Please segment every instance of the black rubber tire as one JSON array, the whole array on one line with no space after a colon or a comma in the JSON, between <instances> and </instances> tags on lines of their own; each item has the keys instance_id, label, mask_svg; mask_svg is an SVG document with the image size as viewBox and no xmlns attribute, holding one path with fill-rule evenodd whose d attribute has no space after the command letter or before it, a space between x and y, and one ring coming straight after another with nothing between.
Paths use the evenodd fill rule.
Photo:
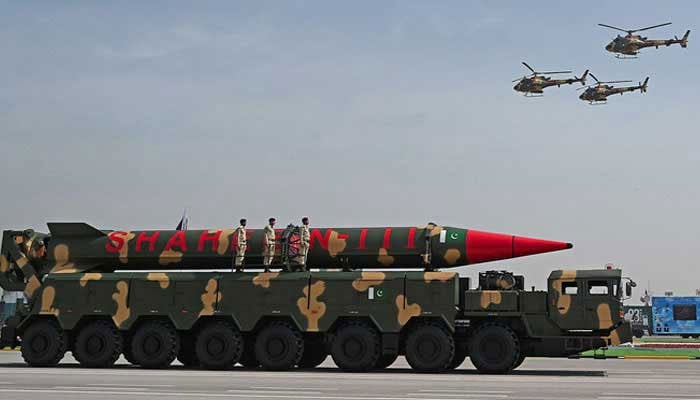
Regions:
<instances>
[{"instance_id":1,"label":"black rubber tire","mask_svg":"<svg viewBox=\"0 0 700 400\"><path fill-rule=\"evenodd\" d=\"M637 338L642 338L644 335L644 331L641 329L634 329L633 332L633 336Z\"/></svg>"},{"instance_id":2,"label":"black rubber tire","mask_svg":"<svg viewBox=\"0 0 700 400\"><path fill-rule=\"evenodd\" d=\"M470 358L479 373L498 374L506 373L510 371L520 357L520 344L517 334L510 328L504 325L492 323L487 323L480 326L471 338L469 348Z\"/></svg>"},{"instance_id":3,"label":"black rubber tire","mask_svg":"<svg viewBox=\"0 0 700 400\"><path fill-rule=\"evenodd\" d=\"M146 321L139 326L131 339L131 353L135 361L142 367L155 369L168 367L175 359L180 349L179 336L176 330L168 321Z\"/></svg>"},{"instance_id":4,"label":"black rubber tire","mask_svg":"<svg viewBox=\"0 0 700 400\"><path fill-rule=\"evenodd\" d=\"M181 334L180 349L176 358L186 368L195 368L200 365L199 361L195 352L195 338L191 333Z\"/></svg>"},{"instance_id":5,"label":"black rubber tire","mask_svg":"<svg viewBox=\"0 0 700 400\"><path fill-rule=\"evenodd\" d=\"M511 370L514 370L518 368L524 361L526 357L525 356L521 354L517 361L515 363L512 367Z\"/></svg>"},{"instance_id":6,"label":"black rubber tire","mask_svg":"<svg viewBox=\"0 0 700 400\"><path fill-rule=\"evenodd\" d=\"M455 343L452 335L442 324L430 322L426 322L415 326L408 334L405 345L406 360L413 369L419 372L441 372L448 368L454 356L455 350Z\"/></svg>"},{"instance_id":7,"label":"black rubber tire","mask_svg":"<svg viewBox=\"0 0 700 400\"><path fill-rule=\"evenodd\" d=\"M303 354L304 348L304 343L303 338L300 332L292 327L289 323L282 321L273 321L263 328L257 336L255 344L255 357L264 369L277 371L288 370L298 364Z\"/></svg>"},{"instance_id":8,"label":"black rubber tire","mask_svg":"<svg viewBox=\"0 0 700 400\"><path fill-rule=\"evenodd\" d=\"M80 330L75 339L72 351L74 357L83 367L96 368L103 368L112 366L119 357L122 352L123 346L123 338L121 333L114 325L112 321L102 320L98 320L89 323Z\"/></svg>"},{"instance_id":9,"label":"black rubber tire","mask_svg":"<svg viewBox=\"0 0 700 400\"><path fill-rule=\"evenodd\" d=\"M331 355L336 365L342 370L352 372L359 372L368 371L374 368L381 355L381 338L375 328L364 322L357 321L345 324L338 329L333 339L331 346Z\"/></svg>"},{"instance_id":10,"label":"black rubber tire","mask_svg":"<svg viewBox=\"0 0 700 400\"><path fill-rule=\"evenodd\" d=\"M398 357L398 353L393 353L395 354L384 354L380 356L375 364L374 369L377 370L386 369L396 361Z\"/></svg>"},{"instance_id":11,"label":"black rubber tire","mask_svg":"<svg viewBox=\"0 0 700 400\"><path fill-rule=\"evenodd\" d=\"M238 329L231 323L224 321L211 321L200 330L195 342L195 351L196 357L199 361L201 366L206 369L218 370L231 369L239 360L243 352L243 339Z\"/></svg>"},{"instance_id":12,"label":"black rubber tire","mask_svg":"<svg viewBox=\"0 0 700 400\"><path fill-rule=\"evenodd\" d=\"M314 368L316 367L325 361L328 355L322 338L306 338L304 341L304 352L297 366L302 369Z\"/></svg>"},{"instance_id":13,"label":"black rubber tire","mask_svg":"<svg viewBox=\"0 0 700 400\"><path fill-rule=\"evenodd\" d=\"M66 334L54 320L36 320L29 325L22 335L21 350L22 357L29 366L36 367L45 367L54 366L58 364L65 354L68 344L68 338Z\"/></svg>"},{"instance_id":14,"label":"black rubber tire","mask_svg":"<svg viewBox=\"0 0 700 400\"><path fill-rule=\"evenodd\" d=\"M469 345L467 341L460 340L455 342L455 352L451 362L450 363L447 368L452 370L459 368L463 364L465 360L468 355L468 347Z\"/></svg>"}]
</instances>

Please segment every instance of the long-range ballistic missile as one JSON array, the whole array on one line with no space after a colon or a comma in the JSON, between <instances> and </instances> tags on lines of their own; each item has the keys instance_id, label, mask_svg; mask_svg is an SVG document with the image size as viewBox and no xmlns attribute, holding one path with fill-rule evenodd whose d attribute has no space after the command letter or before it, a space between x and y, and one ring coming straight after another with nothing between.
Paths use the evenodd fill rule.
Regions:
<instances>
[{"instance_id":1,"label":"long-range ballistic missile","mask_svg":"<svg viewBox=\"0 0 700 400\"><path fill-rule=\"evenodd\" d=\"M325 228L312 228L307 268L358 268L371 269L442 268L446 268L519 257L572 248L570 243L429 224L421 227ZM237 245L233 229L218 229L181 231L165 230L119 231L100 230L85 223L48 223L50 234L45 238L46 246L43 272L107 272L118 270L209 269L231 268ZM245 265L249 268L261 267L264 242L263 229L248 229ZM283 247L279 244L283 230L278 229L277 260L281 259Z\"/></svg>"}]
</instances>

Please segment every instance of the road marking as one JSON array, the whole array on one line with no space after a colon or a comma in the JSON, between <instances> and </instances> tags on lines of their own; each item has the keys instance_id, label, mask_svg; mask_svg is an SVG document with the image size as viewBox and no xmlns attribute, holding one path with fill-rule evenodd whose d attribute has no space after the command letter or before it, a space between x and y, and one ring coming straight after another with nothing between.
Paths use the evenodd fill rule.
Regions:
<instances>
[{"instance_id":1,"label":"road marking","mask_svg":"<svg viewBox=\"0 0 700 400\"><path fill-rule=\"evenodd\" d=\"M435 392L421 391L421 394L436 396L450 397L463 398L470 398L474 397L479 398L505 398L510 397L506 394L495 394L473 393L455 393ZM409 395L413 393L407 393Z\"/></svg>"},{"instance_id":2,"label":"road marking","mask_svg":"<svg viewBox=\"0 0 700 400\"><path fill-rule=\"evenodd\" d=\"M292 391L280 389L273 390L249 389L231 389L225 391L232 393L251 393L256 394L254 393L262 394L260 393L283 394L298 395L303 394L322 394L322 392L317 390L315 391L302 391L296 390Z\"/></svg>"},{"instance_id":3,"label":"road marking","mask_svg":"<svg viewBox=\"0 0 700 400\"><path fill-rule=\"evenodd\" d=\"M144 390L144 388L139 388L133 387L123 386L112 385L114 386L106 386L98 388L86 386L53 386L52 389L60 389L73 390L71 389L80 390L91 390L93 391L97 389L113 390L117 390L134 391Z\"/></svg>"},{"instance_id":4,"label":"road marking","mask_svg":"<svg viewBox=\"0 0 700 400\"><path fill-rule=\"evenodd\" d=\"M461 394L465 393L494 394L510 394L514 391L494 390L471 390L467 388L467 389L422 389L418 391L423 392L437 392L456 393Z\"/></svg>"}]
</instances>

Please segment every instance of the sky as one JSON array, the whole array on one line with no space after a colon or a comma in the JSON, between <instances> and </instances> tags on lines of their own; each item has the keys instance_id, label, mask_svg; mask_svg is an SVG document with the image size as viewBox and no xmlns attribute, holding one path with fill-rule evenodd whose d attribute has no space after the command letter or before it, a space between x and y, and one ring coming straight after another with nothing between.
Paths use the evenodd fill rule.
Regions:
<instances>
[{"instance_id":1,"label":"sky","mask_svg":"<svg viewBox=\"0 0 700 400\"><path fill-rule=\"evenodd\" d=\"M186 207L192 228L230 227L242 216L255 228L274 215L283 226L309 214L313 226L418 226L429 222L573 242L573 250L460 268L467 277L488 269L511 269L526 276L526 284L544 288L549 271L560 268L600 268L609 262L655 293L693 294L700 285L700 185L699 87L700 42L696 42L700 2L637 1L632 8L625 2L354 1L58 2L0 0L0 138L3 166L0 170L0 229L46 229L46 221L84 221L102 229L173 229ZM641 80L650 75L649 92L612 97L606 106L590 106L578 99L577 87L549 88L541 98L526 98L513 91L511 81L526 74L522 60L539 70L591 70L600 80ZM632 29L672 21L673 25L646 32L650 38L666 38L692 30L689 48L645 49L637 60L617 60L603 48L617 33L595 25L604 23Z\"/></svg>"}]
</instances>

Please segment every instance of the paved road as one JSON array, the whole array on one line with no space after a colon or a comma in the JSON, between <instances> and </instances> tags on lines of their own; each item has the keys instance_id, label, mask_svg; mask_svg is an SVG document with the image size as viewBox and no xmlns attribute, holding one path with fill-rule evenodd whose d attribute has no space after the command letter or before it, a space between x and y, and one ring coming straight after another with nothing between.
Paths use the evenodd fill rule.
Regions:
<instances>
[{"instance_id":1,"label":"paved road","mask_svg":"<svg viewBox=\"0 0 700 400\"><path fill-rule=\"evenodd\" d=\"M231 371L212 371L190 370L175 366L168 370L145 370L120 363L114 368L100 370L79 368L70 356L58 368L26 368L18 352L0 352L0 399L98 399L107 400L124 398L149 400L172 399L243 399L392 400L519 399L545 400L550 399L654 400L671 399L700 399L700 361L617 360L528 359L514 374L506 376L489 376L476 374L468 360L458 371L442 374L414 374L402 358L385 372L352 374L338 372L329 359L317 370L282 372L269 372L239 369Z\"/></svg>"}]
</instances>

